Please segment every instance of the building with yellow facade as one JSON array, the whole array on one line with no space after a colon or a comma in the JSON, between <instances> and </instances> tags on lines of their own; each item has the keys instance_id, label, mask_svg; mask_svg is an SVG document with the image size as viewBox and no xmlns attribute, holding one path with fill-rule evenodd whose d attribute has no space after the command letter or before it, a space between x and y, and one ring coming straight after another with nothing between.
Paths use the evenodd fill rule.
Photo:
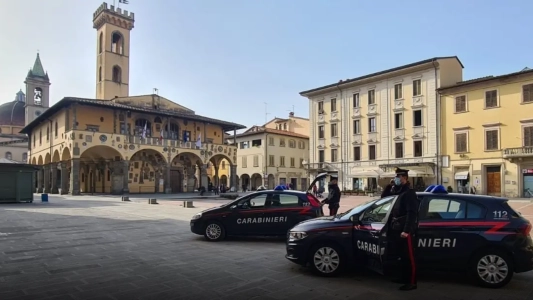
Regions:
<instances>
[{"instance_id":1,"label":"building with yellow facade","mask_svg":"<svg viewBox=\"0 0 533 300\"><path fill-rule=\"evenodd\" d=\"M528 189L533 192L533 70L527 68L519 72L498 76L491 76L462 82L440 89L441 101L441 121L443 163L442 174L442 183L460 192L469 192L473 186L478 194L500 195L508 197L524 197Z\"/></svg>"},{"instance_id":2,"label":"building with yellow facade","mask_svg":"<svg viewBox=\"0 0 533 300\"><path fill-rule=\"evenodd\" d=\"M340 189L375 190L378 185L383 187L394 175L393 167L410 168L413 186L420 188L438 181L439 162L437 153L439 149L437 95L436 88L454 84L462 79L463 66L457 57L436 57L387 70L350 79L305 91L299 94L309 99L310 133L310 160L309 167L312 176L322 171L338 172Z\"/></svg>"},{"instance_id":3,"label":"building with yellow facade","mask_svg":"<svg viewBox=\"0 0 533 300\"><path fill-rule=\"evenodd\" d=\"M202 186L207 188L210 181L217 185L218 177L215 171L209 179L207 169L210 164L218 166L223 159L229 163L230 186L236 186L237 147L225 143L225 132L246 128L241 125L198 115L193 111L156 94L136 96L129 96L130 31L134 28L134 14L103 3L93 15L93 27L97 30L96 99L66 97L40 114L33 114L34 118L22 131L29 137L29 162L43 167L37 174L36 186L37 192L66 194L95 193L161 193L190 192ZM42 99L48 99L48 83L35 81L27 82L28 89L42 91Z\"/></svg>"},{"instance_id":4,"label":"building with yellow facade","mask_svg":"<svg viewBox=\"0 0 533 300\"><path fill-rule=\"evenodd\" d=\"M309 159L309 119L298 117L291 112L288 118L275 118L261 126L253 126L246 131L237 135L235 140L238 144L237 161L239 166L237 170L240 180L238 189L255 190L261 186L272 189L279 184L292 184L293 189L306 190L308 186L308 174L304 165Z\"/></svg>"}]
</instances>

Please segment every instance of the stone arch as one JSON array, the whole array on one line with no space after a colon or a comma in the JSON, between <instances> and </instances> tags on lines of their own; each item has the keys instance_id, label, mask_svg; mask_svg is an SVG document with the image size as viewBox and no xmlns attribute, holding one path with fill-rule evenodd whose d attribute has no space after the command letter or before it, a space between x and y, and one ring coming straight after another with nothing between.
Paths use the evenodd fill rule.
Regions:
<instances>
[{"instance_id":1,"label":"stone arch","mask_svg":"<svg viewBox=\"0 0 533 300\"><path fill-rule=\"evenodd\" d=\"M56 149L53 154L52 158L52 162L56 163L60 161L61 159L59 152L60 151Z\"/></svg>"},{"instance_id":2,"label":"stone arch","mask_svg":"<svg viewBox=\"0 0 533 300\"><path fill-rule=\"evenodd\" d=\"M239 189L243 189L243 191L248 190L250 190L251 186L250 187L251 181L251 176L245 173L240 176L240 181L241 185L238 187L238 191Z\"/></svg>"},{"instance_id":3,"label":"stone arch","mask_svg":"<svg viewBox=\"0 0 533 300\"><path fill-rule=\"evenodd\" d=\"M200 172L206 172L204 163L201 157L192 152L181 152L174 156L171 162L171 181L169 184L172 191L183 192L193 192L200 187L200 183L201 179ZM206 177L205 187L207 190L207 179Z\"/></svg>"},{"instance_id":4,"label":"stone arch","mask_svg":"<svg viewBox=\"0 0 533 300\"><path fill-rule=\"evenodd\" d=\"M67 147L65 147L62 152L61 159L61 161L67 161L71 159L70 149Z\"/></svg>"},{"instance_id":5,"label":"stone arch","mask_svg":"<svg viewBox=\"0 0 533 300\"><path fill-rule=\"evenodd\" d=\"M274 189L275 187L275 176L273 174L269 174L267 178L268 186L267 188L270 189Z\"/></svg>"},{"instance_id":6,"label":"stone arch","mask_svg":"<svg viewBox=\"0 0 533 300\"><path fill-rule=\"evenodd\" d=\"M35 157L33 157L31 161L32 166L33 165L36 165L37 163L37 161Z\"/></svg>"},{"instance_id":7,"label":"stone arch","mask_svg":"<svg viewBox=\"0 0 533 300\"><path fill-rule=\"evenodd\" d=\"M228 181L228 177L226 175L222 175L220 178L220 184L225 186L227 187L229 183Z\"/></svg>"},{"instance_id":8,"label":"stone arch","mask_svg":"<svg viewBox=\"0 0 533 300\"><path fill-rule=\"evenodd\" d=\"M45 155L44 164L49 164L51 161L51 157L50 153L48 153Z\"/></svg>"},{"instance_id":9,"label":"stone arch","mask_svg":"<svg viewBox=\"0 0 533 300\"><path fill-rule=\"evenodd\" d=\"M43 165L44 163L43 159L41 155L39 155L38 159L37 162L38 160L37 164L39 165Z\"/></svg>"},{"instance_id":10,"label":"stone arch","mask_svg":"<svg viewBox=\"0 0 533 300\"><path fill-rule=\"evenodd\" d=\"M143 149L134 153L129 159L130 165L128 177L130 181L129 188L131 193L155 193L164 192L164 187L160 183L160 179L164 178L164 170L167 165L167 161L161 153L152 149Z\"/></svg>"},{"instance_id":11,"label":"stone arch","mask_svg":"<svg viewBox=\"0 0 533 300\"><path fill-rule=\"evenodd\" d=\"M210 162L214 164L218 167L220 167L221 162L224 160L226 160L229 164L228 168L229 167L234 165L234 163L230 156L224 153L215 153L209 160Z\"/></svg>"},{"instance_id":12,"label":"stone arch","mask_svg":"<svg viewBox=\"0 0 533 300\"><path fill-rule=\"evenodd\" d=\"M124 37L120 31L113 31L111 35L111 52L121 55L124 55Z\"/></svg>"},{"instance_id":13,"label":"stone arch","mask_svg":"<svg viewBox=\"0 0 533 300\"><path fill-rule=\"evenodd\" d=\"M87 148L83 151L80 156L79 184L81 193L109 193L109 191L114 194L122 193L124 181L119 180L115 180L115 176L119 176L121 180L125 174L123 174L120 168L120 164L123 159L122 154L117 150L109 146L103 145L98 145Z\"/></svg>"},{"instance_id":14,"label":"stone arch","mask_svg":"<svg viewBox=\"0 0 533 300\"><path fill-rule=\"evenodd\" d=\"M250 190L254 191L258 188L263 185L263 179L262 175L258 173L253 173L250 179Z\"/></svg>"}]
</instances>

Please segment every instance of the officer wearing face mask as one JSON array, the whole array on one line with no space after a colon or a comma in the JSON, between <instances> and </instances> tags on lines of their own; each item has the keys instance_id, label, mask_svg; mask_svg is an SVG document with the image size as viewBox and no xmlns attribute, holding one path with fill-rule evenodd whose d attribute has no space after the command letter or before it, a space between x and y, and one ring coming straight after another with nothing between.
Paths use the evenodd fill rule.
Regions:
<instances>
[{"instance_id":1,"label":"officer wearing face mask","mask_svg":"<svg viewBox=\"0 0 533 300\"><path fill-rule=\"evenodd\" d=\"M396 176L394 179L394 194L398 196L392 209L387 235L390 243L391 247L387 247L391 250L393 258L398 259L400 263L399 270L400 276L395 282L403 284L399 289L405 291L413 290L417 288L417 279L416 256L415 248L418 223L418 219L419 201L417 197L416 192L412 189L408 180L408 170L396 168Z\"/></svg>"}]
</instances>

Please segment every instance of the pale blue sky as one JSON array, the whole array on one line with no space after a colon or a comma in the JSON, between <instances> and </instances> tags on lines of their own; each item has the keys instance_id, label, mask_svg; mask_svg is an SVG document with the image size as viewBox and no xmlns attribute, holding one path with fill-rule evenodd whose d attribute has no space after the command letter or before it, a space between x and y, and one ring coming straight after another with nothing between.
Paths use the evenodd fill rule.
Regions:
<instances>
[{"instance_id":1,"label":"pale blue sky","mask_svg":"<svg viewBox=\"0 0 533 300\"><path fill-rule=\"evenodd\" d=\"M531 37L533 0L451 0L445 1L425 0L384 0L380 1L342 0L130 0L130 4L122 7L136 13L136 23L132 33L131 54L130 95L149 94L155 86L160 94L203 115L232 121L249 126L264 123L265 117L264 101L268 103L269 118L287 115L294 104L297 115L308 117L308 100L298 95L301 91L436 56L459 56L465 66L464 77L468 79L517 71L527 66L533 67L533 41ZM92 13L103 1L95 0L28 0L22 1L0 0L0 103L11 101L19 89L24 87L23 82L39 48L43 64L51 79L51 102L55 103L66 96L95 98L96 33L92 26Z\"/></svg>"}]
</instances>

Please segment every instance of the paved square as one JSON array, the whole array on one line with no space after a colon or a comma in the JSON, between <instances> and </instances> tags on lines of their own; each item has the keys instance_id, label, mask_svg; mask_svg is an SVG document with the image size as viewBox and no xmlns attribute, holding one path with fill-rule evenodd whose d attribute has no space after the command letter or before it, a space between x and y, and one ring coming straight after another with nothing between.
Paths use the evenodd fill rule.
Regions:
<instances>
[{"instance_id":1,"label":"paved square","mask_svg":"<svg viewBox=\"0 0 533 300\"><path fill-rule=\"evenodd\" d=\"M236 239L215 243L205 242L203 238L190 233L188 221L193 214L207 207L224 203L215 201L195 201L196 208L180 208L180 201L160 201L161 205L149 205L140 200L124 203L112 198L83 196L71 199L52 196L50 203L18 204L0 204L0 299L113 299L117 300L128 299L318 299L494 299L533 299L533 273L516 275L512 283L504 289L489 290L469 285L461 277L446 275L429 275L421 281L418 290L406 293L397 291L397 286L372 273L351 274L338 278L327 279L312 275L306 270L285 260L284 241L273 239Z\"/></svg>"}]
</instances>

